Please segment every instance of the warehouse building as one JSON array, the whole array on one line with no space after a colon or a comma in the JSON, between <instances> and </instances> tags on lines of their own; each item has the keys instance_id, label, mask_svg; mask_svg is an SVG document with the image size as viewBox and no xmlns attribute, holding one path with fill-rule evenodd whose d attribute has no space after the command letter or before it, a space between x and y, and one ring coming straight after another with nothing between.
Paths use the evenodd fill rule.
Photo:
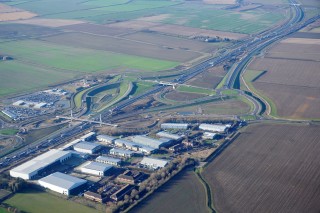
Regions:
<instances>
[{"instance_id":1,"label":"warehouse building","mask_svg":"<svg viewBox=\"0 0 320 213\"><path fill-rule=\"evenodd\" d=\"M160 131L162 132L159 132L156 134L158 137L167 138L177 141L179 141L183 139L184 137L184 135L182 135L172 134L164 131Z\"/></svg>"},{"instance_id":2,"label":"warehouse building","mask_svg":"<svg viewBox=\"0 0 320 213\"><path fill-rule=\"evenodd\" d=\"M145 146L141 146L140 148L139 146L139 151L146 155L148 155L152 153L153 152L155 152L153 151L157 149L151 147Z\"/></svg>"},{"instance_id":3,"label":"warehouse building","mask_svg":"<svg viewBox=\"0 0 320 213\"><path fill-rule=\"evenodd\" d=\"M135 135L137 136L132 136L131 139L133 142L138 144L144 146L150 147L156 149L160 149L158 148L169 146L172 142L172 140L167 138L153 139L155 138L148 137L144 135Z\"/></svg>"},{"instance_id":4,"label":"warehouse building","mask_svg":"<svg viewBox=\"0 0 320 213\"><path fill-rule=\"evenodd\" d=\"M135 153L133 151L121 149L115 148L113 148L108 152L112 155L113 155L122 157L129 158Z\"/></svg>"},{"instance_id":5,"label":"warehouse building","mask_svg":"<svg viewBox=\"0 0 320 213\"><path fill-rule=\"evenodd\" d=\"M112 165L110 165L103 163L89 161L80 166L80 171L84 173L99 176L104 176L108 170L110 170L112 167Z\"/></svg>"},{"instance_id":6,"label":"warehouse building","mask_svg":"<svg viewBox=\"0 0 320 213\"><path fill-rule=\"evenodd\" d=\"M135 143L134 142L123 139L117 139L116 138L115 143L116 146L126 148L130 150L137 151L139 150L139 144Z\"/></svg>"},{"instance_id":7,"label":"warehouse building","mask_svg":"<svg viewBox=\"0 0 320 213\"><path fill-rule=\"evenodd\" d=\"M114 143L116 139L116 138L111 136L105 135L98 135L97 138L98 141L103 142L107 144L114 144Z\"/></svg>"},{"instance_id":8,"label":"warehouse building","mask_svg":"<svg viewBox=\"0 0 320 213\"><path fill-rule=\"evenodd\" d=\"M98 144L90 142L81 142L77 143L74 147L74 150L80 152L85 153L92 154L96 153L100 148L101 150L101 146Z\"/></svg>"},{"instance_id":9,"label":"warehouse building","mask_svg":"<svg viewBox=\"0 0 320 213\"><path fill-rule=\"evenodd\" d=\"M148 157L144 157L140 163L140 164L142 167L155 170L161 168L165 167L168 163L168 161L161 159L152 158Z\"/></svg>"},{"instance_id":10,"label":"warehouse building","mask_svg":"<svg viewBox=\"0 0 320 213\"><path fill-rule=\"evenodd\" d=\"M96 158L95 161L101 163L112 165L119 166L121 163L121 159L109 157L104 156L100 156Z\"/></svg>"},{"instance_id":11,"label":"warehouse building","mask_svg":"<svg viewBox=\"0 0 320 213\"><path fill-rule=\"evenodd\" d=\"M39 109L43 108L47 106L47 103L41 102L40 103L36 103L34 106L35 109Z\"/></svg>"},{"instance_id":12,"label":"warehouse building","mask_svg":"<svg viewBox=\"0 0 320 213\"><path fill-rule=\"evenodd\" d=\"M13 112L12 112L8 110L2 110L3 115L4 114L13 120L16 120L20 117L18 115Z\"/></svg>"},{"instance_id":13,"label":"warehouse building","mask_svg":"<svg viewBox=\"0 0 320 213\"><path fill-rule=\"evenodd\" d=\"M210 139L211 140L215 138L217 134L216 133L208 132L204 132L202 138L205 139Z\"/></svg>"},{"instance_id":14,"label":"warehouse building","mask_svg":"<svg viewBox=\"0 0 320 213\"><path fill-rule=\"evenodd\" d=\"M65 195L76 194L86 185L87 181L82 179L65 174L58 172L57 172L38 180L39 185L43 187L51 190Z\"/></svg>"},{"instance_id":15,"label":"warehouse building","mask_svg":"<svg viewBox=\"0 0 320 213\"><path fill-rule=\"evenodd\" d=\"M220 124L201 124L199 127L199 129L207 131L222 133L224 133L227 129L231 127L231 125L229 124L224 125Z\"/></svg>"},{"instance_id":16,"label":"warehouse building","mask_svg":"<svg viewBox=\"0 0 320 213\"><path fill-rule=\"evenodd\" d=\"M72 156L71 152L53 149L25 163L21 164L21 165L10 170L10 176L18 178L21 178L26 180L35 178L38 174L49 167L58 163L61 163L68 159Z\"/></svg>"},{"instance_id":17,"label":"warehouse building","mask_svg":"<svg viewBox=\"0 0 320 213\"><path fill-rule=\"evenodd\" d=\"M164 129L176 129L187 130L189 128L189 124L183 123L163 123L162 125L161 123L161 128Z\"/></svg>"},{"instance_id":18,"label":"warehouse building","mask_svg":"<svg viewBox=\"0 0 320 213\"><path fill-rule=\"evenodd\" d=\"M21 106L25 104L26 103L22 100L19 100L15 102L11 105L16 106Z\"/></svg>"},{"instance_id":19,"label":"warehouse building","mask_svg":"<svg viewBox=\"0 0 320 213\"><path fill-rule=\"evenodd\" d=\"M93 138L97 135L96 134L95 132L90 132L80 138L81 139L85 141L91 141L89 140L95 139Z\"/></svg>"}]
</instances>

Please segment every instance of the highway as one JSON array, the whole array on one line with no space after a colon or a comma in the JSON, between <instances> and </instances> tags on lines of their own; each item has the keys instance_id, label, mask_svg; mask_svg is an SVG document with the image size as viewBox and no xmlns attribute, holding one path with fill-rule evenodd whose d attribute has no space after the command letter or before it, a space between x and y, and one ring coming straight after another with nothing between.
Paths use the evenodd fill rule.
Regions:
<instances>
[{"instance_id":1,"label":"highway","mask_svg":"<svg viewBox=\"0 0 320 213\"><path fill-rule=\"evenodd\" d=\"M319 18L318 16L300 24L304 17L304 13L301 7L294 0L290 0L291 14L290 19L281 25L252 36L242 41L237 45L233 45L220 56L208 59L197 65L184 71L178 78L174 79L172 83L182 84L196 76L211 67L216 66L228 61L233 58L242 58L235 68L227 73L224 85L224 89L238 89L237 84L238 77L247 64L252 58L256 54L270 45L275 42L313 22ZM159 85L140 95L124 101L120 103L112 109L102 112L102 120L109 120L113 116L112 112L119 111L135 102L160 91L167 87L167 85ZM240 93L254 103L255 107L254 113L258 115L261 109L259 102L253 98L243 93Z\"/></svg>"},{"instance_id":2,"label":"highway","mask_svg":"<svg viewBox=\"0 0 320 213\"><path fill-rule=\"evenodd\" d=\"M320 16L314 17L302 23L304 17L304 13L300 6L295 1L291 0L291 16L289 20L283 24L274 28L252 36L230 47L223 53L220 56L208 59L197 65L184 71L180 76L174 79L172 83L182 84L211 67L216 66L228 61L233 58L242 58L235 66L235 68L229 71L226 76L224 85L224 89L237 89L237 82L241 73L251 59L256 54L270 45L286 36L299 30L309 24L320 18ZM83 123L73 127L63 129L60 133L39 141L35 144L21 148L20 150L15 152L0 160L0 168L7 166L24 158L29 155L36 153L48 146L56 146L65 142L76 135L86 130L91 126L87 123ZM113 115L113 112L117 112L134 103L150 95L152 95L165 89L169 85L158 85L144 93L132 98L122 101L113 108L110 108L102 112L102 122L108 123L106 121L115 120L119 115ZM254 103L253 115L259 115L262 109L258 101L244 93L243 91L237 90L239 94L244 96ZM98 120L100 115L95 115L94 120Z\"/></svg>"}]
</instances>

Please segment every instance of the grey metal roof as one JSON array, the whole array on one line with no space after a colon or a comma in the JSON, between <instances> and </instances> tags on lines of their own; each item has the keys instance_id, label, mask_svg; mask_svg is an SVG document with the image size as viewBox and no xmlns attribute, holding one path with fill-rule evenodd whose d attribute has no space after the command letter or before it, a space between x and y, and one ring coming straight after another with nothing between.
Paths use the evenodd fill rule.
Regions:
<instances>
[{"instance_id":1,"label":"grey metal roof","mask_svg":"<svg viewBox=\"0 0 320 213\"><path fill-rule=\"evenodd\" d=\"M117 163L121 162L121 159L115 158L104 156L100 156L96 158L96 161L103 161Z\"/></svg>"},{"instance_id":2,"label":"grey metal roof","mask_svg":"<svg viewBox=\"0 0 320 213\"><path fill-rule=\"evenodd\" d=\"M101 145L95 143L89 142L79 142L81 143L77 143L74 147L76 149L92 150Z\"/></svg>"},{"instance_id":3,"label":"grey metal roof","mask_svg":"<svg viewBox=\"0 0 320 213\"><path fill-rule=\"evenodd\" d=\"M89 162L82 166L82 168L84 168L97 171L102 171L104 172L112 168L114 166L103 163L89 161Z\"/></svg>"},{"instance_id":4,"label":"grey metal roof","mask_svg":"<svg viewBox=\"0 0 320 213\"><path fill-rule=\"evenodd\" d=\"M113 148L109 151L112 152L121 153L126 154L130 154L135 153L133 151L129 150L114 148Z\"/></svg>"},{"instance_id":5,"label":"grey metal roof","mask_svg":"<svg viewBox=\"0 0 320 213\"><path fill-rule=\"evenodd\" d=\"M49 151L41 155L40 155L33 159L24 163L19 166L12 169L12 171L26 174L30 174L34 172L36 172L56 162L62 158L68 155L72 155L71 154L69 151L65 151L53 149Z\"/></svg>"},{"instance_id":6,"label":"grey metal roof","mask_svg":"<svg viewBox=\"0 0 320 213\"><path fill-rule=\"evenodd\" d=\"M164 139L158 139L160 140L152 138L142 135L137 135L132 137L131 136L131 140L136 143L140 144L144 146L148 146L154 148L158 148L164 143L170 142L168 140L163 138Z\"/></svg>"},{"instance_id":7,"label":"grey metal roof","mask_svg":"<svg viewBox=\"0 0 320 213\"><path fill-rule=\"evenodd\" d=\"M74 188L87 182L87 181L82 179L65 174L63 173L57 172L50 175L40 179L39 182L41 185L41 182L50 184L59 187L70 190Z\"/></svg>"},{"instance_id":8,"label":"grey metal roof","mask_svg":"<svg viewBox=\"0 0 320 213\"><path fill-rule=\"evenodd\" d=\"M189 126L189 124L185 123L162 123L161 126L161 128L171 128L169 127L178 128L183 128L187 129Z\"/></svg>"},{"instance_id":9,"label":"grey metal roof","mask_svg":"<svg viewBox=\"0 0 320 213\"><path fill-rule=\"evenodd\" d=\"M112 141L116 140L116 138L112 136L106 135L98 135L97 138L99 140L103 139L108 141Z\"/></svg>"},{"instance_id":10,"label":"grey metal roof","mask_svg":"<svg viewBox=\"0 0 320 213\"><path fill-rule=\"evenodd\" d=\"M178 134L173 134L163 131L159 132L156 134L156 135L160 137L168 138L176 140L179 140L183 138L185 136L176 135Z\"/></svg>"},{"instance_id":11,"label":"grey metal roof","mask_svg":"<svg viewBox=\"0 0 320 213\"><path fill-rule=\"evenodd\" d=\"M168 162L168 161L161 159L152 158L148 157L144 157L140 163L141 164L154 167L155 168L159 167L161 168L166 166Z\"/></svg>"}]
</instances>

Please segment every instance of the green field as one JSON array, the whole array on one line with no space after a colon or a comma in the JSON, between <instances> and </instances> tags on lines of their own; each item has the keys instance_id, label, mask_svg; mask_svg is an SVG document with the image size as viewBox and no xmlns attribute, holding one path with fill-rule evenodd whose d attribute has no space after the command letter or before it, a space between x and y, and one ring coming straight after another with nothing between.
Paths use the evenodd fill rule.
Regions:
<instances>
[{"instance_id":1,"label":"green field","mask_svg":"<svg viewBox=\"0 0 320 213\"><path fill-rule=\"evenodd\" d=\"M77 19L81 19L95 21L100 23L109 20L117 20L125 18L135 18L140 17L146 14L146 13L151 15L152 11L178 4L182 1L155 0L151 1L141 0L135 0L131 1L127 0L107 0L109 1L101 0L88 1L78 0L70 0L66 1L58 0L44 0L40 1L21 1L19 4L15 4L15 2L8 2L8 4L39 14L41 17L54 18Z\"/></svg>"},{"instance_id":2,"label":"green field","mask_svg":"<svg viewBox=\"0 0 320 213\"><path fill-rule=\"evenodd\" d=\"M150 82L137 82L133 84L135 85L134 86L131 94L129 94L134 96L146 91L149 89L151 89L154 85L154 83Z\"/></svg>"},{"instance_id":3,"label":"green field","mask_svg":"<svg viewBox=\"0 0 320 213\"><path fill-rule=\"evenodd\" d=\"M65 212L65 213L69 212L86 213L95 213L99 212L99 211L71 201L43 192L31 190L23 193L18 193L11 198L4 202L8 204L21 210L26 212L39 213L57 213L57 212L61 213Z\"/></svg>"},{"instance_id":4,"label":"green field","mask_svg":"<svg viewBox=\"0 0 320 213\"><path fill-rule=\"evenodd\" d=\"M46 42L29 40L19 41L14 42L0 43L0 50L12 56L16 59L11 61L0 62L0 71L1 75L0 82L0 96L7 95L29 90L43 87L63 81L66 81L80 75L93 72L102 72L109 71L113 69L122 70L130 69L148 71L158 71L168 69L178 65L176 62L166 61L148 58L102 51L56 45Z\"/></svg>"},{"instance_id":5,"label":"green field","mask_svg":"<svg viewBox=\"0 0 320 213\"><path fill-rule=\"evenodd\" d=\"M0 208L0 213L7 213L9 212L5 209L1 207Z\"/></svg>"},{"instance_id":6,"label":"green field","mask_svg":"<svg viewBox=\"0 0 320 213\"><path fill-rule=\"evenodd\" d=\"M181 85L183 86L178 86L177 89L178 91L191 93L195 93L209 95L214 95L217 93L214 91L209 89L196 87L188 86L187 86Z\"/></svg>"},{"instance_id":7,"label":"green field","mask_svg":"<svg viewBox=\"0 0 320 213\"><path fill-rule=\"evenodd\" d=\"M197 7L193 5L184 5L186 6L174 9L170 8L168 12L169 17L161 21L163 23L183 25L185 26L199 28L215 30L232 32L248 34L252 33L256 33L270 27L276 23L284 19L285 17L283 14L275 12L268 12L264 10L260 9L254 10L255 11L238 12L216 8L214 7L210 8L209 6L203 7Z\"/></svg>"},{"instance_id":8,"label":"green field","mask_svg":"<svg viewBox=\"0 0 320 213\"><path fill-rule=\"evenodd\" d=\"M56 83L63 81L67 79L71 79L74 75L70 73L52 70L34 66L32 65L26 64L16 61L8 61L4 62L0 62L0 71L1 75L0 82L0 97L3 96L21 92L25 92L29 91L33 89L44 87L51 84Z\"/></svg>"},{"instance_id":9,"label":"green field","mask_svg":"<svg viewBox=\"0 0 320 213\"><path fill-rule=\"evenodd\" d=\"M5 135L14 135L20 131L16 129L0 129L0 134Z\"/></svg>"}]
</instances>

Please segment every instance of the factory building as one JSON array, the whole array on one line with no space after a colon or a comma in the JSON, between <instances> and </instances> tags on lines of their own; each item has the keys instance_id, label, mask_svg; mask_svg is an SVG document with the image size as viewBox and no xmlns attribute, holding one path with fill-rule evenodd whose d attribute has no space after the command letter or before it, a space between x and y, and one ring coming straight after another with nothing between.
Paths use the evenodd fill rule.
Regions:
<instances>
[{"instance_id":1,"label":"factory building","mask_svg":"<svg viewBox=\"0 0 320 213\"><path fill-rule=\"evenodd\" d=\"M68 159L72 156L71 152L67 151L57 150L53 149L33 159L22 164L21 165L10 170L10 174L12 177L21 178L26 180L35 178L40 172L55 164L64 162L64 161Z\"/></svg>"},{"instance_id":2,"label":"factory building","mask_svg":"<svg viewBox=\"0 0 320 213\"><path fill-rule=\"evenodd\" d=\"M43 187L51 190L65 195L76 194L87 182L88 181L82 179L65 174L58 172L57 172L38 180L39 185Z\"/></svg>"},{"instance_id":3,"label":"factory building","mask_svg":"<svg viewBox=\"0 0 320 213\"><path fill-rule=\"evenodd\" d=\"M90 132L80 138L81 139L84 141L89 141L93 139L95 139L93 138L97 135L96 134L95 132Z\"/></svg>"},{"instance_id":4,"label":"factory building","mask_svg":"<svg viewBox=\"0 0 320 213\"><path fill-rule=\"evenodd\" d=\"M98 144L90 142L80 142L78 143L73 147L75 151L76 151L84 153L92 154L96 153L100 148L101 150L101 146Z\"/></svg>"},{"instance_id":5,"label":"factory building","mask_svg":"<svg viewBox=\"0 0 320 213\"><path fill-rule=\"evenodd\" d=\"M142 135L135 135L137 136L132 136L131 139L133 142L143 146L147 146L156 149L160 149L158 148L169 146L172 142L172 140L167 138L163 138L157 139L152 138Z\"/></svg>"},{"instance_id":6,"label":"factory building","mask_svg":"<svg viewBox=\"0 0 320 213\"><path fill-rule=\"evenodd\" d=\"M103 142L107 144L114 144L114 143L116 139L116 138L111 136L105 135L98 135L97 138L98 141Z\"/></svg>"},{"instance_id":7,"label":"factory building","mask_svg":"<svg viewBox=\"0 0 320 213\"><path fill-rule=\"evenodd\" d=\"M201 124L199 127L199 129L207 131L222 133L224 133L227 129L231 127L231 125L229 124L224 125L220 124Z\"/></svg>"},{"instance_id":8,"label":"factory building","mask_svg":"<svg viewBox=\"0 0 320 213\"><path fill-rule=\"evenodd\" d=\"M148 157L144 157L140 163L140 165L146 168L152 169L154 170L165 167L168 163L168 161L161 159L152 158Z\"/></svg>"},{"instance_id":9,"label":"factory building","mask_svg":"<svg viewBox=\"0 0 320 213\"><path fill-rule=\"evenodd\" d=\"M134 153L133 151L127 150L122 149L112 148L109 152L111 155L123 157L130 158Z\"/></svg>"},{"instance_id":10,"label":"factory building","mask_svg":"<svg viewBox=\"0 0 320 213\"><path fill-rule=\"evenodd\" d=\"M109 157L104 156L100 156L96 158L95 161L101 163L112 165L119 166L121 163L121 159Z\"/></svg>"},{"instance_id":11,"label":"factory building","mask_svg":"<svg viewBox=\"0 0 320 213\"><path fill-rule=\"evenodd\" d=\"M89 161L80 166L80 171L84 173L99 176L104 176L106 172L112 168L112 165L110 165L103 163Z\"/></svg>"},{"instance_id":12,"label":"factory building","mask_svg":"<svg viewBox=\"0 0 320 213\"><path fill-rule=\"evenodd\" d=\"M216 133L208 132L204 132L202 138L205 139L210 139L211 140L215 138L217 134Z\"/></svg>"},{"instance_id":13,"label":"factory building","mask_svg":"<svg viewBox=\"0 0 320 213\"><path fill-rule=\"evenodd\" d=\"M184 137L184 135L182 135L172 134L164 131L160 131L162 132L159 132L156 134L158 137L167 138L177 141L179 141L183 139Z\"/></svg>"},{"instance_id":14,"label":"factory building","mask_svg":"<svg viewBox=\"0 0 320 213\"><path fill-rule=\"evenodd\" d=\"M161 128L164 129L176 129L187 130L189 128L189 124L183 123L163 123L162 125L161 123Z\"/></svg>"}]
</instances>

